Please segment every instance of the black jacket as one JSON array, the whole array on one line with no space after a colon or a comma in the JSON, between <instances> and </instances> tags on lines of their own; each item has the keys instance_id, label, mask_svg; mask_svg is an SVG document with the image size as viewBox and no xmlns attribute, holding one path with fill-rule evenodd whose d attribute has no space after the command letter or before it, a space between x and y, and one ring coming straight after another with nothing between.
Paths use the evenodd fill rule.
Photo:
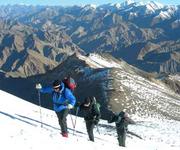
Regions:
<instances>
[{"instance_id":1,"label":"black jacket","mask_svg":"<svg viewBox=\"0 0 180 150\"><path fill-rule=\"evenodd\" d=\"M88 107L84 106L84 103L81 104L79 108L80 108L80 110L82 113L85 120L86 121L92 121L99 120L101 115L98 107L96 102L92 100L91 99L90 105Z\"/></svg>"},{"instance_id":2,"label":"black jacket","mask_svg":"<svg viewBox=\"0 0 180 150\"><path fill-rule=\"evenodd\" d=\"M119 112L121 113L114 114L112 115L110 120L108 120L108 124L109 123L115 122L116 123L116 127L118 132L126 132L127 130L128 123L129 124L135 124L135 123L132 119L127 116L125 112Z\"/></svg>"}]
</instances>

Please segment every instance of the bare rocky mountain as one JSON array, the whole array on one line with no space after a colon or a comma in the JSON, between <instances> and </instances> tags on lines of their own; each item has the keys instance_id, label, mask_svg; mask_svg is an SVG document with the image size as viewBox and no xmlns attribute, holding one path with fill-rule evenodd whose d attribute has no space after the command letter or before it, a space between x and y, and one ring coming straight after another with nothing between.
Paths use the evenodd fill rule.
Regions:
<instances>
[{"instance_id":1,"label":"bare rocky mountain","mask_svg":"<svg viewBox=\"0 0 180 150\"><path fill-rule=\"evenodd\" d=\"M22 24L18 22L9 22L1 21L0 40L0 68L4 71L8 73L8 75L15 76L20 76L25 77L33 75L38 74L44 73L52 69L56 66L68 56L72 54L77 51L83 51L72 42L70 37L58 29L54 27L49 28L45 27L41 30L27 25Z\"/></svg>"},{"instance_id":2,"label":"bare rocky mountain","mask_svg":"<svg viewBox=\"0 0 180 150\"><path fill-rule=\"evenodd\" d=\"M178 74L174 74L176 75L170 75L161 77L162 81L165 83L172 89L177 93L180 94L180 78Z\"/></svg>"},{"instance_id":3,"label":"bare rocky mountain","mask_svg":"<svg viewBox=\"0 0 180 150\"><path fill-rule=\"evenodd\" d=\"M48 53L54 53L48 56L54 60L54 54L59 54L59 48L64 49L71 49L68 51L75 51L72 49L79 49L79 47L87 53L92 52L108 52L117 58L121 58L130 64L148 72L167 73L176 73L180 71L179 56L179 52L180 46L179 42L180 28L180 9L179 5L175 6L171 5L165 5L152 1L145 4L140 2L128 1L120 4L107 4L98 6L92 5L67 7L55 6L25 6L21 5L7 6L0 6L0 17L2 20L7 22L12 21L17 21L22 25L30 27L38 32L32 33L37 37L43 42L47 42L53 44L45 48ZM59 37L61 40L67 39L64 44L59 44ZM58 49L56 52L51 52L51 46L55 49ZM22 49L21 44L19 49Z\"/></svg>"},{"instance_id":4,"label":"bare rocky mountain","mask_svg":"<svg viewBox=\"0 0 180 150\"><path fill-rule=\"evenodd\" d=\"M78 86L75 91L76 96L78 101L82 101L86 96L90 96L94 95L101 104L101 109L104 119L111 112L108 110L117 111L124 110L130 114L136 114L139 116L148 116L164 118L169 118L173 119L180 120L179 116L180 98L179 94L170 87L164 83L161 79L156 79L153 75L138 69L134 67L129 65L125 62L114 58L108 54L97 54L93 53L86 55L82 55L78 53L68 57L63 63L59 65L55 68L47 73L41 75L30 77L26 79L20 78L5 78L0 81L1 89L6 88L7 91L12 93L34 103L38 103L37 91L35 91L35 83L41 82L43 86L47 85L52 84L53 80L58 79L63 79L65 76L70 75L76 80ZM45 107L51 108L52 103L50 99L50 95L41 95L42 105ZM22 85L13 87L10 83L17 85L18 82L22 83ZM179 76L178 74L176 78L178 80ZM179 87L177 86L177 87L179 91ZM1 86L4 84L5 86Z\"/></svg>"}]
</instances>

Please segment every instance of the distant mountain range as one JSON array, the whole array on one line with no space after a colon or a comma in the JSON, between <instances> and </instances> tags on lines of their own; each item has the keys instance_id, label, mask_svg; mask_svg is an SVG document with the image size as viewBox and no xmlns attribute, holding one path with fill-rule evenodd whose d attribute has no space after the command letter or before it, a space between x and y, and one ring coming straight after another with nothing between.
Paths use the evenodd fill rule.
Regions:
<instances>
[{"instance_id":1,"label":"distant mountain range","mask_svg":"<svg viewBox=\"0 0 180 150\"><path fill-rule=\"evenodd\" d=\"M175 6L165 5L152 1L145 4L141 2L125 1L124 3L108 4L98 6L92 5L66 7L56 6L36 6L14 5L0 6L0 67L2 71L6 72L12 76L20 76L25 77L46 72L59 64L68 56L76 52L86 53L95 52L107 52L117 58L121 58L130 64L149 72L165 73L166 74L180 72L180 5Z\"/></svg>"},{"instance_id":2,"label":"distant mountain range","mask_svg":"<svg viewBox=\"0 0 180 150\"><path fill-rule=\"evenodd\" d=\"M44 30L33 28L30 26L22 24L18 22L3 22L2 20L0 30L0 66L2 70L12 76L18 76L25 77L37 74L44 73L58 65L61 62L69 55L71 55L77 51L83 51L72 42L70 37L62 32L55 28Z\"/></svg>"}]
</instances>

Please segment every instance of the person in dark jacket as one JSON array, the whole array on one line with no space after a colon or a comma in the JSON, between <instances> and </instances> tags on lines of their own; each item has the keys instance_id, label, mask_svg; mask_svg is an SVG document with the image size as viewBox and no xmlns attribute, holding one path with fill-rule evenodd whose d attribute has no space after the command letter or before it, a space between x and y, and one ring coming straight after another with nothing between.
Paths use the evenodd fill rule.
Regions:
<instances>
[{"instance_id":1,"label":"person in dark jacket","mask_svg":"<svg viewBox=\"0 0 180 150\"><path fill-rule=\"evenodd\" d=\"M75 97L72 93L70 89L66 88L65 89L64 83L59 81L60 80L55 80L53 83L53 85L49 87L44 87L42 88L41 84L36 84L36 89L37 89L42 93L48 93L52 95L53 104L53 108L57 115L60 127L61 127L61 133L63 137L68 137L67 124L67 119L66 119L69 112L69 110L73 108L76 102L76 98Z\"/></svg>"},{"instance_id":2,"label":"person in dark jacket","mask_svg":"<svg viewBox=\"0 0 180 150\"><path fill-rule=\"evenodd\" d=\"M128 129L128 124L135 124L135 123L132 119L128 117L127 113L126 113L123 111L122 111L118 113L113 113L110 120L108 120L108 124L109 123L115 122L116 124L116 129L118 137L118 141L120 147L121 146L125 147L126 136Z\"/></svg>"},{"instance_id":3,"label":"person in dark jacket","mask_svg":"<svg viewBox=\"0 0 180 150\"><path fill-rule=\"evenodd\" d=\"M93 130L95 126L96 125L97 125L101 116L99 108L98 104L99 105L96 101L95 97L88 97L86 98L85 98L84 102L80 105L79 110L83 112L82 113L84 117L84 119L86 123L86 127L87 131L90 141L93 141L94 143L94 137Z\"/></svg>"}]
</instances>

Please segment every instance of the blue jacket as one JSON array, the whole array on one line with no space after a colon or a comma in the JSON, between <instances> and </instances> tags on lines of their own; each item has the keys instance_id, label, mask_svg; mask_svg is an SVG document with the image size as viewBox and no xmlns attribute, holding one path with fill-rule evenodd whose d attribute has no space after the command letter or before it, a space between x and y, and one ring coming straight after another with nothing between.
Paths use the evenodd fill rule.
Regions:
<instances>
[{"instance_id":1,"label":"blue jacket","mask_svg":"<svg viewBox=\"0 0 180 150\"><path fill-rule=\"evenodd\" d=\"M53 104L53 108L55 112L59 112L65 109L67 109L67 105L70 104L73 106L74 106L76 102L76 98L75 97L72 93L70 89L66 88L65 89L64 83L61 83L62 88L58 93L54 91L53 87L45 87L40 90L41 93L47 93L52 94Z\"/></svg>"}]
</instances>

